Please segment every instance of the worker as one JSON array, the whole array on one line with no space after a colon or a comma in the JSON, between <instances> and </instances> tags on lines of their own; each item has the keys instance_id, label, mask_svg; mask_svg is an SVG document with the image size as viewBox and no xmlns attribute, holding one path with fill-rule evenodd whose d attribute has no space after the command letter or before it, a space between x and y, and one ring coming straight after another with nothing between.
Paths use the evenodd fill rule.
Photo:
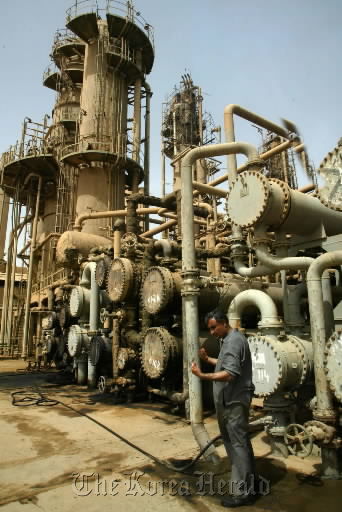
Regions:
<instances>
[{"instance_id":1,"label":"worker","mask_svg":"<svg viewBox=\"0 0 342 512\"><path fill-rule=\"evenodd\" d=\"M255 466L253 450L248 432L249 409L254 390L252 379L252 369L251 356L248 341L243 334L230 326L226 315L219 310L215 310L206 315L205 321L210 332L213 336L217 337L220 343L220 351L217 359L209 356L204 348L200 348L199 353L200 359L215 366L215 373L203 373L196 363L192 363L192 373L201 379L213 382L213 392L219 427L227 454L231 462L231 479L229 487L230 494L223 497L221 504L226 507L236 507L250 504L255 500L258 493L257 485L258 479L255 472Z\"/></svg>"}]
</instances>

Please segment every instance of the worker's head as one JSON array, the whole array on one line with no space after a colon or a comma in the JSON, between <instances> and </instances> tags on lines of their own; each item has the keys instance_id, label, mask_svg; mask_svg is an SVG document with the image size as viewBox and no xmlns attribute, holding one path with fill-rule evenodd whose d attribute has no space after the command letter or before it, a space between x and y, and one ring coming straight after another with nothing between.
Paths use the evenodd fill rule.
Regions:
<instances>
[{"instance_id":1,"label":"worker's head","mask_svg":"<svg viewBox=\"0 0 342 512\"><path fill-rule=\"evenodd\" d=\"M205 318L205 322L210 332L210 334L218 338L221 338L226 336L230 328L227 316L223 312L219 310L215 310L208 313Z\"/></svg>"}]
</instances>

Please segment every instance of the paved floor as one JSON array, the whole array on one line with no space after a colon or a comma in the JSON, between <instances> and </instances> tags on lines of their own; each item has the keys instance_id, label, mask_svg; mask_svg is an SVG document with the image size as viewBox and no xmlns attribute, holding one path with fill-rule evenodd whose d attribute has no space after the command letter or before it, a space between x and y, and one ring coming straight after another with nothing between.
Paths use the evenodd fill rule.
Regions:
<instances>
[{"instance_id":1,"label":"paved floor","mask_svg":"<svg viewBox=\"0 0 342 512\"><path fill-rule=\"evenodd\" d=\"M2 360L0 364L0 483L0 504L5 512L31 512L41 510L48 512L69 512L80 509L84 512L103 510L130 511L142 510L157 511L167 508L168 512L179 510L205 512L222 510L218 493L219 486L228 481L229 464L222 445L216 448L223 460L218 467L201 460L196 464L191 475L174 472L154 462L89 420L60 405L53 407L13 407L10 392L21 390L40 390L89 415L145 450L164 460L188 460L197 454L197 446L193 439L191 428L182 418L172 415L164 403L139 403L126 406L113 404L112 399L71 385L57 386L56 375L22 374L15 371L23 366L23 362ZM318 468L319 458L313 456L303 460L292 456L285 460L272 456L265 433L259 432L252 437L258 470L271 485L271 492L244 510L257 511L278 511L321 512L323 508L330 512L341 511L342 481L301 481L299 476L312 473ZM205 425L213 438L218 432L215 417L208 417Z\"/></svg>"}]
</instances>

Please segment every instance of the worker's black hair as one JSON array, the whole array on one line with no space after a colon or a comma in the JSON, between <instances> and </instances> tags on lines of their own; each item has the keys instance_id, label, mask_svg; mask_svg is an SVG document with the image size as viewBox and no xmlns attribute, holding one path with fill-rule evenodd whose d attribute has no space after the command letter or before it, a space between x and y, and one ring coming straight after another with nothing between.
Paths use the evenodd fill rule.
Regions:
<instances>
[{"instance_id":1,"label":"worker's black hair","mask_svg":"<svg viewBox=\"0 0 342 512\"><path fill-rule=\"evenodd\" d=\"M214 310L206 314L205 319L205 324L207 325L209 320L213 318L214 320L215 318L216 322L225 324L229 325L229 322L226 314L224 314L221 310L217 309Z\"/></svg>"}]
</instances>

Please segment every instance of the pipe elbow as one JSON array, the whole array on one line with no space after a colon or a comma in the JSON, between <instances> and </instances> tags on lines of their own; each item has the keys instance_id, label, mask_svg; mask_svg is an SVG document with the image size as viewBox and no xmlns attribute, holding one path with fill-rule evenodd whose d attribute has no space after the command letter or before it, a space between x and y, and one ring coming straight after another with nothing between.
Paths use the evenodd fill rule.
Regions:
<instances>
[{"instance_id":1,"label":"pipe elbow","mask_svg":"<svg viewBox=\"0 0 342 512\"><path fill-rule=\"evenodd\" d=\"M290 269L306 269L313 263L314 259L310 257L290 257L278 258L268 253L266 249L262 248L256 248L256 255L259 261L263 264L274 270L274 271Z\"/></svg>"},{"instance_id":2,"label":"pipe elbow","mask_svg":"<svg viewBox=\"0 0 342 512\"><path fill-rule=\"evenodd\" d=\"M322 276L325 269L338 265L342 265L342 251L336 251L332 252L323 254L314 260L310 266L307 275L307 282L309 283L315 281L321 281Z\"/></svg>"},{"instance_id":3,"label":"pipe elbow","mask_svg":"<svg viewBox=\"0 0 342 512\"><path fill-rule=\"evenodd\" d=\"M96 263L97 262L88 262L84 268L82 274L81 280L80 282L80 286L84 286L90 288L93 281L95 281Z\"/></svg>"},{"instance_id":4,"label":"pipe elbow","mask_svg":"<svg viewBox=\"0 0 342 512\"><path fill-rule=\"evenodd\" d=\"M279 328L282 326L282 322L279 318L276 306L272 299L266 293L259 290L252 289L248 290L245 290L236 295L229 306L228 313L229 324L233 326L241 320L241 316L244 310L248 306L253 305L257 307L261 314L261 320L257 326L261 328Z\"/></svg>"}]
</instances>

